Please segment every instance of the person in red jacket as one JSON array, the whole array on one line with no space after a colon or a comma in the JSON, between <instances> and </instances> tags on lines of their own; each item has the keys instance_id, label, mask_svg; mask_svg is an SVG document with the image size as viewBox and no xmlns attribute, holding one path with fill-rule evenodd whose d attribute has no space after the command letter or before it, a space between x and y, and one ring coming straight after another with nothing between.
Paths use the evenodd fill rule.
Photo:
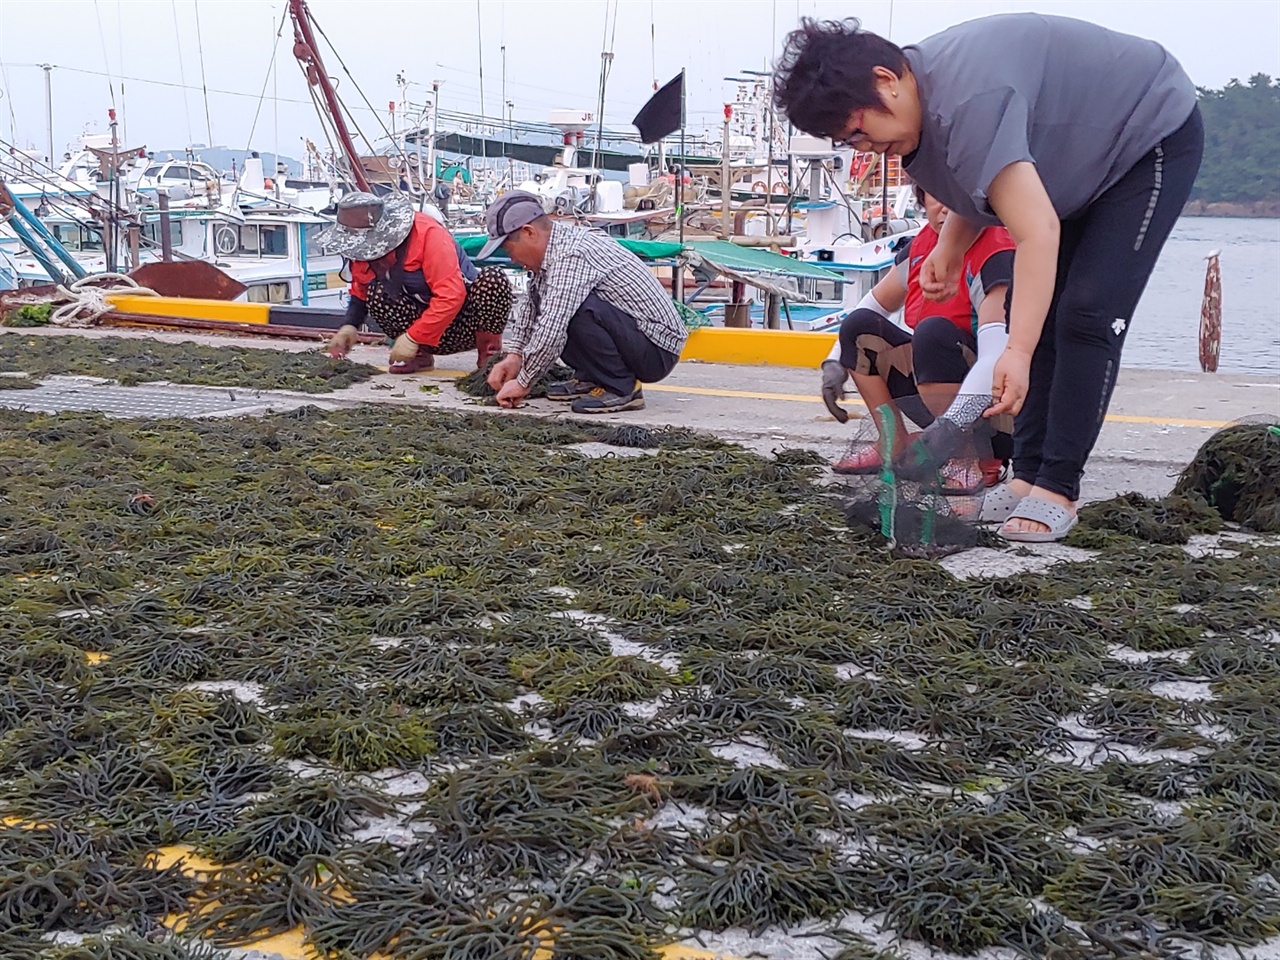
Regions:
<instances>
[{"instance_id":1,"label":"person in red jacket","mask_svg":"<svg viewBox=\"0 0 1280 960\"><path fill-rule=\"evenodd\" d=\"M415 212L409 199L401 195L382 197L362 192L346 194L337 204L337 223L319 238L327 252L339 254L351 261L351 286L344 325L329 343L330 356L344 357L354 344L359 326L370 320L393 341L389 358L389 373L406 374L433 369L435 355L476 350L480 369L499 348L513 298L509 282L498 267L478 270L445 227L427 214Z\"/></svg>"},{"instance_id":2,"label":"person in red jacket","mask_svg":"<svg viewBox=\"0 0 1280 960\"><path fill-rule=\"evenodd\" d=\"M994 359L1004 347L1007 300L1012 278L1014 241L1002 227L984 229L966 255L963 282L956 295L940 304L926 301L919 279L921 266L935 246L949 210L917 186L916 197L926 214L927 224L900 250L894 267L843 321L838 340L823 366L823 401L841 421L848 417L836 402L849 375L883 433L894 436L894 454L905 447L906 430L903 415L925 428L956 402L980 355ZM882 468L880 451L872 445L853 449L832 467L838 474L876 473ZM980 462L986 485L998 483L1009 440L1007 434L995 442L996 449ZM888 319L901 309L903 327Z\"/></svg>"}]
</instances>

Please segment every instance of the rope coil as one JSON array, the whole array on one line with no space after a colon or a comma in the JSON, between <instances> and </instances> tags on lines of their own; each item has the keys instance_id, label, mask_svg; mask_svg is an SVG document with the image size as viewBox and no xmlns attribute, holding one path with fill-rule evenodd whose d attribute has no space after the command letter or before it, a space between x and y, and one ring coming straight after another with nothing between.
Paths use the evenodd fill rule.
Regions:
<instances>
[{"instance_id":1,"label":"rope coil","mask_svg":"<svg viewBox=\"0 0 1280 960\"><path fill-rule=\"evenodd\" d=\"M111 294L126 291L132 295L159 296L157 292L141 285L127 275L118 273L88 275L67 285L57 284L55 297L51 302L60 303L51 314L50 323L55 326L84 327L96 325L104 315L114 309L107 297Z\"/></svg>"}]
</instances>

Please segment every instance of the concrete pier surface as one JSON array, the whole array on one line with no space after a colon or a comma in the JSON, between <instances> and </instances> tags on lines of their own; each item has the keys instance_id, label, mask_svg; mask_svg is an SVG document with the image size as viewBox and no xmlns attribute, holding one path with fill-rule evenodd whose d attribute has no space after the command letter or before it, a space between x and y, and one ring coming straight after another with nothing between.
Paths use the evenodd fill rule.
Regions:
<instances>
[{"instance_id":1,"label":"concrete pier surface","mask_svg":"<svg viewBox=\"0 0 1280 960\"><path fill-rule=\"evenodd\" d=\"M1131 490L1154 496L1164 495L1198 448L1216 429L1246 417L1280 416L1280 372L1273 378L1127 368L1122 371L1104 428L1087 469L1082 491L1084 500L1102 499ZM645 386L646 409L591 420L658 427L675 426L706 431L764 453L783 447L810 447L830 460L840 456L857 432L865 409L853 396L844 403L852 418L844 425L832 418L819 398L819 375L817 370L766 366L742 366L685 361L662 383ZM566 404L545 400L532 400L515 412L482 405L451 387L451 380L475 367L473 353L438 358L436 372L403 376L386 374L331 394L309 395L273 391L249 392L237 388L244 405L216 411L221 415L288 409L307 402L334 408L357 403L383 403L489 412L496 416L531 415L574 418ZM39 328L1 331L4 335L150 337L167 341L297 351L321 349L318 344L241 336L189 334L116 328L65 330ZM350 359L386 368L386 349L381 346L356 346ZM0 392L0 403L15 406L23 404L25 391ZM439 392L423 391L422 386L437 386ZM223 388L189 387L190 392Z\"/></svg>"}]
</instances>

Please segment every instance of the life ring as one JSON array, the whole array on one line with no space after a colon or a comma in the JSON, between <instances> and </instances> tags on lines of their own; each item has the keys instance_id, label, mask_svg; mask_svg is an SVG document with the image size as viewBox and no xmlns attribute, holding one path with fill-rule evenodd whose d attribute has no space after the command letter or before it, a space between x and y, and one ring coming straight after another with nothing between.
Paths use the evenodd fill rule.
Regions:
<instances>
[{"instance_id":1,"label":"life ring","mask_svg":"<svg viewBox=\"0 0 1280 960\"><path fill-rule=\"evenodd\" d=\"M776 195L784 195L788 193L788 189L786 184L780 181L773 185L772 192Z\"/></svg>"},{"instance_id":2,"label":"life ring","mask_svg":"<svg viewBox=\"0 0 1280 960\"><path fill-rule=\"evenodd\" d=\"M216 228L214 234L214 241L215 251L221 255L231 255L239 248L239 238L238 231L232 226L224 224Z\"/></svg>"},{"instance_id":3,"label":"life ring","mask_svg":"<svg viewBox=\"0 0 1280 960\"><path fill-rule=\"evenodd\" d=\"M867 218L870 220L880 218L884 215L884 210L882 206L877 206L870 209L867 214Z\"/></svg>"},{"instance_id":4,"label":"life ring","mask_svg":"<svg viewBox=\"0 0 1280 960\"><path fill-rule=\"evenodd\" d=\"M755 181L752 186L752 193L761 193L768 194L768 187L764 181Z\"/></svg>"}]
</instances>

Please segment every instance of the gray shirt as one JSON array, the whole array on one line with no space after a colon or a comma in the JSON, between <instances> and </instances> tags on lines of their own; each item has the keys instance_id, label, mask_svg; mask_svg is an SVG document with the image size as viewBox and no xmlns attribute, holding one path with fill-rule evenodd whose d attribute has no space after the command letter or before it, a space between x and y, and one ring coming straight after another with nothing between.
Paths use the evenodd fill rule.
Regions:
<instances>
[{"instance_id":1,"label":"gray shirt","mask_svg":"<svg viewBox=\"0 0 1280 960\"><path fill-rule=\"evenodd\" d=\"M918 150L904 158L904 168L917 184L976 226L1000 223L988 204L988 190L996 175L1012 162L1033 162L1060 219L1075 217L1189 118L1197 102L1195 87L1176 60L1157 43L1070 18L1030 14L1006 14L968 21L903 50L919 87L922 109L922 131Z\"/></svg>"}]
</instances>

